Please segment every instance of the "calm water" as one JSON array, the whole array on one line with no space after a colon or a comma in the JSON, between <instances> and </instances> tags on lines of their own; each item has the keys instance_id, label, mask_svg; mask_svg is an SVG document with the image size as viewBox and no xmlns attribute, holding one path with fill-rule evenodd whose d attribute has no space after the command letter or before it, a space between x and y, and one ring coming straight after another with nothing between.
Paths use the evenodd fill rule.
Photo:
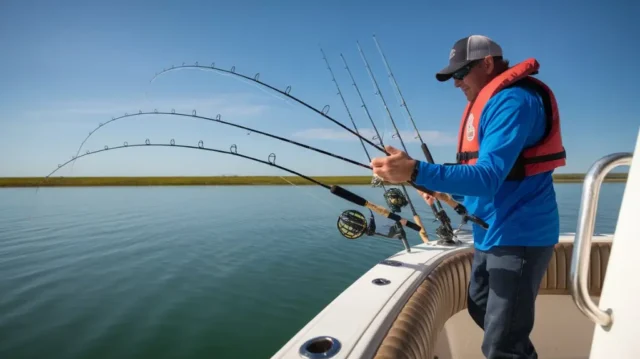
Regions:
<instances>
[{"instance_id":1,"label":"calm water","mask_svg":"<svg viewBox=\"0 0 640 359\"><path fill-rule=\"evenodd\" d=\"M400 242L377 239L346 240L337 232L335 223L340 211L355 207L318 187L255 187L52 188L46 189L0 189L0 358L269 358L299 329L352 282L378 261L402 249ZM601 190L596 232L613 232L625 184L605 184ZM561 214L561 230L574 232L582 185L562 184L556 186ZM431 234L434 230L429 209L414 193L410 193ZM350 187L374 202L383 204L380 190L366 187ZM410 232L411 244L421 243L419 237ZM457 222L459 217L450 211L451 219Z\"/></svg>"}]
</instances>

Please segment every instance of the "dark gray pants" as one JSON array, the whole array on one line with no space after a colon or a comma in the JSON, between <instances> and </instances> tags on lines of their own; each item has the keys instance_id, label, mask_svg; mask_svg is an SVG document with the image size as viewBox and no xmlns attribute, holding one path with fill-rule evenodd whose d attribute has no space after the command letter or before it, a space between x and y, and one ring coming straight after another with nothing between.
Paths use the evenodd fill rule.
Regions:
<instances>
[{"instance_id":1,"label":"dark gray pants","mask_svg":"<svg viewBox=\"0 0 640 359\"><path fill-rule=\"evenodd\" d=\"M485 331L481 350L488 359L530 359L539 358L529 336L534 324L535 302L541 281L553 253L553 246L538 247L505 246L492 248L488 251L475 250L469 288L468 311L472 318Z\"/></svg>"}]
</instances>

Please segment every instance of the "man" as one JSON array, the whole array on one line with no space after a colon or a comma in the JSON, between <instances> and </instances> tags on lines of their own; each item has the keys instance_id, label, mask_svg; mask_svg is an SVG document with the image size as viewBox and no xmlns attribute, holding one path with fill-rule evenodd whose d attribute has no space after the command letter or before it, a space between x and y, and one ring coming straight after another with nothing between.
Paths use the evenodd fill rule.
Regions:
<instances>
[{"instance_id":1,"label":"man","mask_svg":"<svg viewBox=\"0 0 640 359\"><path fill-rule=\"evenodd\" d=\"M537 358L537 353L529 338L534 322L534 306L541 280L546 270L559 236L559 215L552 178L553 169L565 165L565 154L560 134L559 118L555 98L546 85L533 77L539 66L536 60L529 59L512 67L502 57L502 48L486 36L474 35L456 41L450 53L448 66L436 74L437 81L443 82L453 78L454 87L460 88L469 102L463 113L459 131L456 165L438 165L414 160L405 153L388 145L389 156L372 159L373 173L390 183L402 183L410 180L429 189L464 197L464 204L470 212L485 220L490 225L487 230L473 224L474 256L468 299L468 311L473 320L485 331L481 350L487 358ZM432 203L434 198L421 192L427 202Z\"/></svg>"}]
</instances>

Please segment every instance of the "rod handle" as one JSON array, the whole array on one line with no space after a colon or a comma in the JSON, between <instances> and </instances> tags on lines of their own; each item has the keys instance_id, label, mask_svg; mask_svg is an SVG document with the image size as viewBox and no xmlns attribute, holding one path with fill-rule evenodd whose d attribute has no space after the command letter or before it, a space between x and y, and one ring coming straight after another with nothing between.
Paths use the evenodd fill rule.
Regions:
<instances>
[{"instance_id":1,"label":"rod handle","mask_svg":"<svg viewBox=\"0 0 640 359\"><path fill-rule=\"evenodd\" d=\"M485 229L489 229L489 225L485 221L474 215L470 215L467 210L465 206L455 200L451 195L439 192L436 192L429 190L422 186L418 185L414 182L409 182L413 187L430 195L444 202L456 211L460 215L466 220L473 222Z\"/></svg>"},{"instance_id":2,"label":"rod handle","mask_svg":"<svg viewBox=\"0 0 640 359\"><path fill-rule=\"evenodd\" d=\"M419 234L421 238L424 243L428 243L430 241L420 217L416 214L413 218L417 225L418 225L422 228L421 229L419 232Z\"/></svg>"},{"instance_id":3,"label":"rod handle","mask_svg":"<svg viewBox=\"0 0 640 359\"><path fill-rule=\"evenodd\" d=\"M367 200L360 196L342 187L333 184L330 188L330 192L335 195L344 199L357 205L366 207Z\"/></svg>"}]
</instances>

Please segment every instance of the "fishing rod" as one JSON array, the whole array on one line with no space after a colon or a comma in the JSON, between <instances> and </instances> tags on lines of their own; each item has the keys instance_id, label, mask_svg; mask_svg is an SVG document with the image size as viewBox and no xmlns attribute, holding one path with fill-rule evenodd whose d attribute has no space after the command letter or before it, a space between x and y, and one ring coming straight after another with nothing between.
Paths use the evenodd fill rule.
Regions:
<instances>
[{"instance_id":1,"label":"fishing rod","mask_svg":"<svg viewBox=\"0 0 640 359\"><path fill-rule=\"evenodd\" d=\"M374 138L379 140L381 146L385 146L384 145L382 138L373 120L360 91L352 74L344 56L340 54L341 58L342 58L345 69L349 75L349 76L362 104L363 108L373 127L376 134ZM450 223L448 217L439 216L436 210L433 205L431 207L437 222L438 220L442 223L436 230L436 234L441 238L447 238L448 229L450 225L448 227L443 223ZM406 194L406 188L405 191Z\"/></svg>"},{"instance_id":2,"label":"fishing rod","mask_svg":"<svg viewBox=\"0 0 640 359\"><path fill-rule=\"evenodd\" d=\"M395 88L399 96L400 107L404 108L416 133L416 137L421 143L420 147L428 163L434 164L435 162L431 153L427 145L422 138L404 97L402 93L385 55L375 35L373 35L373 39L388 73L388 77ZM436 198L435 203L438 207L438 212L443 214L443 216L447 216L439 200ZM464 219L460 226L460 227L465 223Z\"/></svg>"},{"instance_id":3,"label":"fishing rod","mask_svg":"<svg viewBox=\"0 0 640 359\"><path fill-rule=\"evenodd\" d=\"M107 125L118 120L131 117L150 115L159 115L176 116L192 118L204 120L222 124L238 128L254 133L260 134L272 138L308 149L333 157L364 168L371 169L371 167L362 163L356 161L318 148L262 131L254 129L249 127L236 124L222 120L220 113L213 118L197 115L197 113L194 109L191 114L177 112L172 109L171 112L166 112L155 110L152 112L145 112L140 109L138 113L126 113L122 116L114 117L110 120L104 123L100 123L96 128L91 131L82 142L77 151L76 156L79 154L86 141L97 131Z\"/></svg>"},{"instance_id":4,"label":"fishing rod","mask_svg":"<svg viewBox=\"0 0 640 359\"><path fill-rule=\"evenodd\" d=\"M170 112L163 112L155 110L152 112L144 112L139 109L139 112L130 114L126 113L122 116L114 117L110 120L104 123L100 123L95 129L89 132L83 143L98 130L104 127L108 124L124 118L137 116L150 115L162 115L188 117L210 121L236 127L255 133L261 134L273 138L324 154L367 169L372 170L371 166L312 146L278 136L269 133L244 126L235 124L221 120L221 116L217 115L215 119L203 116L197 115L195 110L190 114L176 112L173 110ZM412 183L411 183L414 188L426 191L430 191L423 187ZM455 206L461 206L454 200L447 203L455 209ZM446 198L451 196L440 193L430 192L435 194L435 196L444 196L441 198ZM474 217L473 221L478 221L478 224L482 225L483 221L475 217ZM81 145L78 150L75 156L78 155L83 145Z\"/></svg>"},{"instance_id":5,"label":"fishing rod","mask_svg":"<svg viewBox=\"0 0 640 359\"><path fill-rule=\"evenodd\" d=\"M178 145L172 138L169 144L163 143L151 143L149 139L146 139L144 144L129 144L125 141L123 145L111 147L106 146L102 149L87 152L83 154L76 156L62 164L44 177L46 179L68 164L73 162L79 158L92 155L99 153L118 149L138 147L151 147L155 146L162 147L173 147L209 151L236 156L275 167L279 169L300 177L324 188L328 190L333 194L345 200L360 206L365 207L372 211L377 213L382 216L401 223L403 225L418 232L422 231L422 227L388 210L384 207L368 201L364 198L338 185L328 185L322 182L275 163L276 159L275 153L269 154L267 161L241 154L237 152L237 147L234 143L228 151L205 147L202 140L199 141L197 146L185 145Z\"/></svg>"},{"instance_id":6,"label":"fishing rod","mask_svg":"<svg viewBox=\"0 0 640 359\"><path fill-rule=\"evenodd\" d=\"M150 81L152 81L162 74L179 69L190 68L208 70L212 70L225 73L242 78L266 87L283 95L299 103L326 118L332 122L356 136L360 138L365 142L387 155L390 155L384 148L380 147L372 142L344 125L327 114L330 108L327 104L321 111L288 93L292 90L290 85L284 91L280 90L257 79L260 73L256 73L253 78L236 72L234 66L229 70L227 70L215 67L215 62L208 66L198 65L197 61L194 65L185 65L184 63L180 66L173 66L169 69L165 69L155 75ZM459 215L463 217L463 221L469 220L481 225L484 229L488 228L488 224L474 215L469 214L465 206L455 200L451 195L430 190L420 185L416 184L412 181L408 181L409 185L438 199L444 202L455 210Z\"/></svg>"},{"instance_id":7,"label":"fishing rod","mask_svg":"<svg viewBox=\"0 0 640 359\"><path fill-rule=\"evenodd\" d=\"M187 68L193 68L207 70L212 70L240 77L268 88L295 101L322 116L361 139L380 151L388 154L384 149L379 147L367 139L347 127L327 114L330 108L327 104L321 111L294 96L290 95L291 87L290 85L283 91L259 80L260 73L256 73L253 78L243 74L237 73L234 66L229 70L216 67L214 62L209 66L198 65L198 61L193 65L187 65L184 63L179 66L172 66L171 68L165 69L155 74L155 76L149 81L152 82L159 76L165 73L175 70Z\"/></svg>"},{"instance_id":8,"label":"fishing rod","mask_svg":"<svg viewBox=\"0 0 640 359\"><path fill-rule=\"evenodd\" d=\"M380 99L392 124L396 134L406 154L408 154L408 150L404 142L394 119L388 107L377 81L361 48L359 42L356 42L360 54L368 73L374 87L374 90ZM430 206L436 218L441 222L441 226L438 228L437 233L445 243L452 243L455 233L453 229L449 218L444 210L438 210L433 203Z\"/></svg>"},{"instance_id":9,"label":"fishing rod","mask_svg":"<svg viewBox=\"0 0 640 359\"><path fill-rule=\"evenodd\" d=\"M390 208L394 212L400 212L402 207L408 204L412 212L413 216L415 222L422 227L422 231L420 232L420 236L424 243L429 242L429 238L422 222L413 205L404 186L402 186L404 192L404 196L396 191L388 190L385 187L382 183L385 198ZM360 134L353 118L335 77L333 71L323 50L320 48L324 59L332 79L336 87L337 92L340 97L356 133ZM361 138L360 140L361 144L370 163L371 162L371 158ZM409 248L405 238L402 238L406 248Z\"/></svg>"},{"instance_id":10,"label":"fishing rod","mask_svg":"<svg viewBox=\"0 0 640 359\"><path fill-rule=\"evenodd\" d=\"M384 63L388 73L388 76L396 89L400 97L400 107L404 108L412 124L417 136L415 137L421 142L421 149L424 155L426 160L430 163L435 163L433 158L426 144L423 140L415 122L409 110L406 102L403 96L399 86L395 78L389 64L375 35L373 35L374 41ZM437 205L442 209L441 203L436 200Z\"/></svg>"},{"instance_id":11,"label":"fishing rod","mask_svg":"<svg viewBox=\"0 0 640 359\"><path fill-rule=\"evenodd\" d=\"M386 58L379 44L375 35L372 36L387 70L389 78L396 89L401 99L400 102L400 107L404 108L412 124L414 129L421 144L421 148L428 162L434 163L433 158L426 144L423 140L418 129L414 120L409 110L405 100L403 96L399 86L394 76Z\"/></svg>"}]
</instances>

